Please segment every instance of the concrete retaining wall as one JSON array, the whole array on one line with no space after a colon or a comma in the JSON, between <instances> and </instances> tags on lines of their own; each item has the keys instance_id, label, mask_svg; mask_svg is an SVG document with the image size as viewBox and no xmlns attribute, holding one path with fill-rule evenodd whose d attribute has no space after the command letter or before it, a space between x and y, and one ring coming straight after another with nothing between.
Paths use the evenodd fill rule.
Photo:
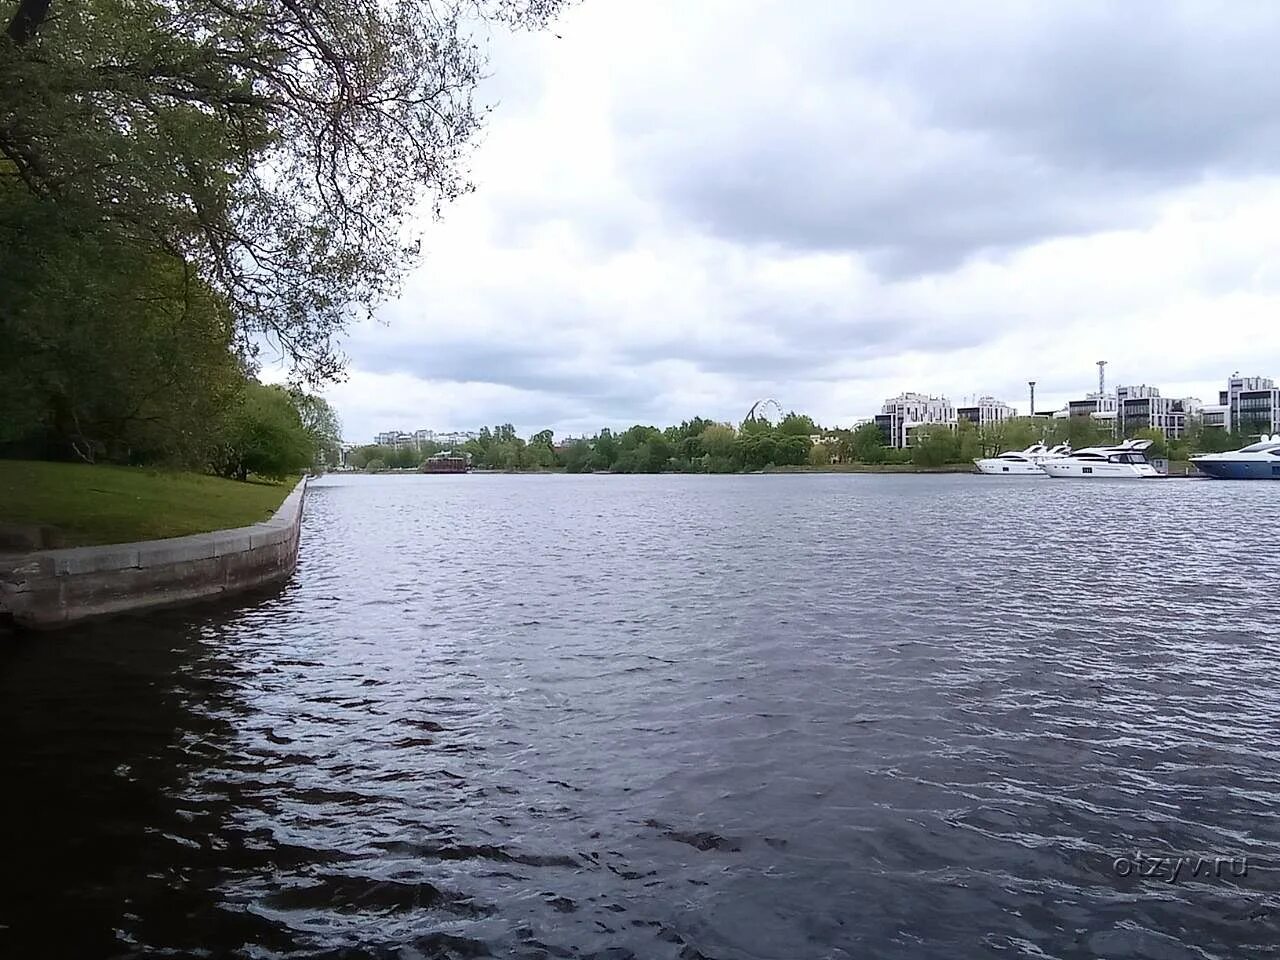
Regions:
<instances>
[{"instance_id":1,"label":"concrete retaining wall","mask_svg":"<svg viewBox=\"0 0 1280 960\"><path fill-rule=\"evenodd\" d=\"M0 611L20 626L38 629L60 628L93 617L174 605L219 596L287 579L296 564L306 480L300 481L270 520L247 527L168 539L115 545L45 550L0 559Z\"/></svg>"}]
</instances>

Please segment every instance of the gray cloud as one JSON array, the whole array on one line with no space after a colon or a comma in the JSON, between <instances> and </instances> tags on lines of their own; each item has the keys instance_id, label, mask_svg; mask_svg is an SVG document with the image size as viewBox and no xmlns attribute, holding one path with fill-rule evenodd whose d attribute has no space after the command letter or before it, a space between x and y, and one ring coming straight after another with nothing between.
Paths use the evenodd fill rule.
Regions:
<instances>
[{"instance_id":1,"label":"gray cloud","mask_svg":"<svg viewBox=\"0 0 1280 960\"><path fill-rule=\"evenodd\" d=\"M494 40L494 78L481 98L500 102L477 154L477 191L426 231L435 251L381 327L358 330L346 346L356 368L405 389L430 415L397 396L370 397L355 433L408 425L462 427L510 420L525 430L557 425L561 432L704 415L736 419L758 396L771 395L836 423L873 412L880 397L903 388L1025 397L1025 377L1039 378L1041 400L1090 388L1096 356L1109 356L1122 379L1211 381L1252 359L1262 373L1280 374L1280 341L1266 339L1280 281L1274 219L1249 217L1254 188L1280 216L1280 100L1280 75L1269 63L1280 46L1280 5L1146 2L1059 4L795 4L750 0L662 1L640 8L623 0L589 0L566 15L561 41L543 37Z\"/></svg>"},{"instance_id":2,"label":"gray cloud","mask_svg":"<svg viewBox=\"0 0 1280 960\"><path fill-rule=\"evenodd\" d=\"M1165 190L1210 176L1280 170L1280 74L1272 63L1280 33L1280 6L1134 3L1003 8L1004 15L973 19L971 6L908 7L907 14L814 13L803 33L774 28L768 17L793 17L794 11L769 8L735 57L678 75L679 94L648 82L621 95L617 131L631 175L670 211L725 239L809 249L857 251L890 277L948 269L978 251L1013 249L1039 240L1143 222ZM755 75L749 62L771 51L791 67Z\"/></svg>"}]
</instances>

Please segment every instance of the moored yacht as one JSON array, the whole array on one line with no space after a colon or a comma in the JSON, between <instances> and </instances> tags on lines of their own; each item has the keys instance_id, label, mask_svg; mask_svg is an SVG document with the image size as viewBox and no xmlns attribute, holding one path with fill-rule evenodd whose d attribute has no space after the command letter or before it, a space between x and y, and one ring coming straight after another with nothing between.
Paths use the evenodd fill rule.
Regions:
<instances>
[{"instance_id":1,"label":"moored yacht","mask_svg":"<svg viewBox=\"0 0 1280 960\"><path fill-rule=\"evenodd\" d=\"M1159 478L1163 476L1148 460L1145 452L1152 444L1152 440L1129 440L1115 446L1086 448L1063 457L1041 462L1040 467L1048 476L1055 478L1138 479Z\"/></svg>"},{"instance_id":2,"label":"moored yacht","mask_svg":"<svg viewBox=\"0 0 1280 960\"><path fill-rule=\"evenodd\" d=\"M1049 448L1044 443L1037 443L1021 451L1009 451L990 458L976 458L973 462L980 473L993 475L1044 476L1044 472L1040 468L1040 463L1047 459L1051 459L1069 455L1070 445L1062 444Z\"/></svg>"},{"instance_id":3,"label":"moored yacht","mask_svg":"<svg viewBox=\"0 0 1280 960\"><path fill-rule=\"evenodd\" d=\"M1217 479L1280 479L1280 433L1272 436L1261 435L1258 442L1244 447L1236 451L1203 455L1192 457L1190 462L1202 473Z\"/></svg>"}]
</instances>

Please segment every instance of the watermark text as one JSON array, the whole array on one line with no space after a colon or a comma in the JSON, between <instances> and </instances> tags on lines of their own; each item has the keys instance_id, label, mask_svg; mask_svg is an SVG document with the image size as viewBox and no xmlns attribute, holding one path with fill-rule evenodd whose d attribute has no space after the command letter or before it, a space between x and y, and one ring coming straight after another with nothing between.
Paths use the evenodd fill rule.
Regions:
<instances>
[{"instance_id":1,"label":"watermark text","mask_svg":"<svg viewBox=\"0 0 1280 960\"><path fill-rule=\"evenodd\" d=\"M1135 851L1132 856L1120 856L1113 859L1112 867L1115 874L1122 878L1137 877L1158 880L1172 884L1181 880L1239 878L1248 877L1249 866L1247 857L1155 856Z\"/></svg>"}]
</instances>

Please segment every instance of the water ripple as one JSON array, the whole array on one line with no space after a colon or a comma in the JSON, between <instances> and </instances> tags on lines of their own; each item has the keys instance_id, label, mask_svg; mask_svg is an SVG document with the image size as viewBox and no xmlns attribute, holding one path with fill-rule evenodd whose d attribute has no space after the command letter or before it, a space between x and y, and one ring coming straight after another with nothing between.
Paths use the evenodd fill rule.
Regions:
<instances>
[{"instance_id":1,"label":"water ripple","mask_svg":"<svg viewBox=\"0 0 1280 960\"><path fill-rule=\"evenodd\" d=\"M0 676L0 721L9 765L0 949L5 955L116 956L654 958L1034 957L1229 958L1280 954L1280 660L1272 641L1274 561L1258 524L1275 516L1274 485L1179 482L1140 484L1003 483L976 477L327 477L310 490L299 572L281 593L10 643ZM1141 865L1184 862L1176 878Z\"/></svg>"}]
</instances>

